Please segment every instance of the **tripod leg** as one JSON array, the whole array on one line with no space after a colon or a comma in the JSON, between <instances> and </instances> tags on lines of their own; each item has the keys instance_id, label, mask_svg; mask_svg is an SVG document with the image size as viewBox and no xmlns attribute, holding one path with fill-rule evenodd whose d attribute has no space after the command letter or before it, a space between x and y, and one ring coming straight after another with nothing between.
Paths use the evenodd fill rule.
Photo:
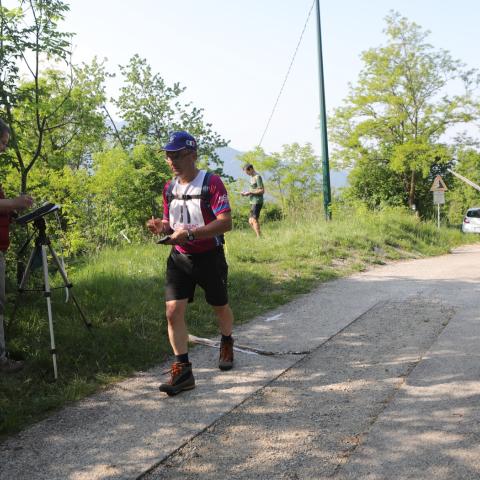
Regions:
<instances>
[{"instance_id":1,"label":"tripod leg","mask_svg":"<svg viewBox=\"0 0 480 480\"><path fill-rule=\"evenodd\" d=\"M66 288L68 288L73 301L78 310L85 325L89 330L92 326L91 322L86 318L86 317L75 297L71 291L71 288L74 286L69 281L65 270L61 264L57 255L50 243L48 243L48 247L55 264L57 267L64 282Z\"/></svg>"},{"instance_id":2,"label":"tripod leg","mask_svg":"<svg viewBox=\"0 0 480 480\"><path fill-rule=\"evenodd\" d=\"M41 245L42 258L42 262L44 277L44 294L46 298L50 334L51 348L52 359L53 363L54 375L55 380L59 379L58 378L57 363L55 342L53 326L52 310L51 305L51 292L49 282L48 270L47 255L47 250L45 245Z\"/></svg>"}]
</instances>

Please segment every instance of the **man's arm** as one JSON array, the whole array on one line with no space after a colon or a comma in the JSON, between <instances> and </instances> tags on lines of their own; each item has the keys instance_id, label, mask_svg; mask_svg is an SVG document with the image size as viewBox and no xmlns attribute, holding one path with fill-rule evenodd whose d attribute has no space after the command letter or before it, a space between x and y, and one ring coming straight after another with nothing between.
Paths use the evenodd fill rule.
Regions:
<instances>
[{"instance_id":1,"label":"man's arm","mask_svg":"<svg viewBox=\"0 0 480 480\"><path fill-rule=\"evenodd\" d=\"M218 215L216 219L208 224L192 230L195 239L203 239L212 238L218 235L220 235L232 229L232 223L231 212L225 212ZM171 236L171 240L167 243L183 245L188 241L188 230L182 230L176 230Z\"/></svg>"},{"instance_id":2,"label":"man's arm","mask_svg":"<svg viewBox=\"0 0 480 480\"><path fill-rule=\"evenodd\" d=\"M28 195L21 195L15 198L5 199L0 199L0 213L8 213L12 212L16 210L22 210L31 207L33 203L33 198Z\"/></svg>"}]
</instances>

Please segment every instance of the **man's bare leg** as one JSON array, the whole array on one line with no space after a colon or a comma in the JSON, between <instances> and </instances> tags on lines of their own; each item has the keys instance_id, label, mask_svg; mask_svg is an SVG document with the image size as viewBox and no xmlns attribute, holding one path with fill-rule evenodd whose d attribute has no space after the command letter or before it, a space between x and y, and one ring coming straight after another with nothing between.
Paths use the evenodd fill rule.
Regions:
<instances>
[{"instance_id":1,"label":"man's bare leg","mask_svg":"<svg viewBox=\"0 0 480 480\"><path fill-rule=\"evenodd\" d=\"M249 218L249 223L256 234L257 237L261 237L260 226L258 220L252 217Z\"/></svg>"},{"instance_id":2,"label":"man's bare leg","mask_svg":"<svg viewBox=\"0 0 480 480\"><path fill-rule=\"evenodd\" d=\"M233 313L231 309L227 303L226 305L222 306L214 306L213 308L217 316L220 332L225 336L229 336L232 334L234 318Z\"/></svg>"},{"instance_id":3,"label":"man's bare leg","mask_svg":"<svg viewBox=\"0 0 480 480\"><path fill-rule=\"evenodd\" d=\"M185 321L185 315L188 299L184 299L180 300L172 300L166 302L166 315L168 327L168 332L169 340L175 355L180 355L188 352L188 334Z\"/></svg>"}]
</instances>

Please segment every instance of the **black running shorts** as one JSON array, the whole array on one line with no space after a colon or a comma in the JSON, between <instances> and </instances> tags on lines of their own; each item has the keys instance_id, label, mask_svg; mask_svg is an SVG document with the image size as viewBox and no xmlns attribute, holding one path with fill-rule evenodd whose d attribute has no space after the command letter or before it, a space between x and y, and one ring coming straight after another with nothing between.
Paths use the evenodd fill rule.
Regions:
<instances>
[{"instance_id":1,"label":"black running shorts","mask_svg":"<svg viewBox=\"0 0 480 480\"><path fill-rule=\"evenodd\" d=\"M213 306L223 306L228 303L227 284L228 268L225 257L223 247L218 247L215 249L204 253L192 254L181 254L174 247L167 261L165 292L165 297L166 301L188 299L191 303L193 300L195 288L197 284L204 290L207 303Z\"/></svg>"},{"instance_id":2,"label":"black running shorts","mask_svg":"<svg viewBox=\"0 0 480 480\"><path fill-rule=\"evenodd\" d=\"M251 207L250 214L250 218L253 218L258 220L260 215L260 212L263 206L263 204L252 204Z\"/></svg>"}]
</instances>

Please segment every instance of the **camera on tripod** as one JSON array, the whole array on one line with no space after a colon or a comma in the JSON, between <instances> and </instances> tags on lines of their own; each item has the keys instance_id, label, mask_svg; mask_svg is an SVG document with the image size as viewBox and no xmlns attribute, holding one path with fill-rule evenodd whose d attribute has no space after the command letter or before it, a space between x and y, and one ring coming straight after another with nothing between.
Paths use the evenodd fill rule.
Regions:
<instances>
[{"instance_id":1,"label":"camera on tripod","mask_svg":"<svg viewBox=\"0 0 480 480\"><path fill-rule=\"evenodd\" d=\"M17 217L15 221L16 224L24 225L28 223L33 222L49 214L59 210L60 206L56 204L50 202L46 202L36 209L20 217Z\"/></svg>"}]
</instances>

